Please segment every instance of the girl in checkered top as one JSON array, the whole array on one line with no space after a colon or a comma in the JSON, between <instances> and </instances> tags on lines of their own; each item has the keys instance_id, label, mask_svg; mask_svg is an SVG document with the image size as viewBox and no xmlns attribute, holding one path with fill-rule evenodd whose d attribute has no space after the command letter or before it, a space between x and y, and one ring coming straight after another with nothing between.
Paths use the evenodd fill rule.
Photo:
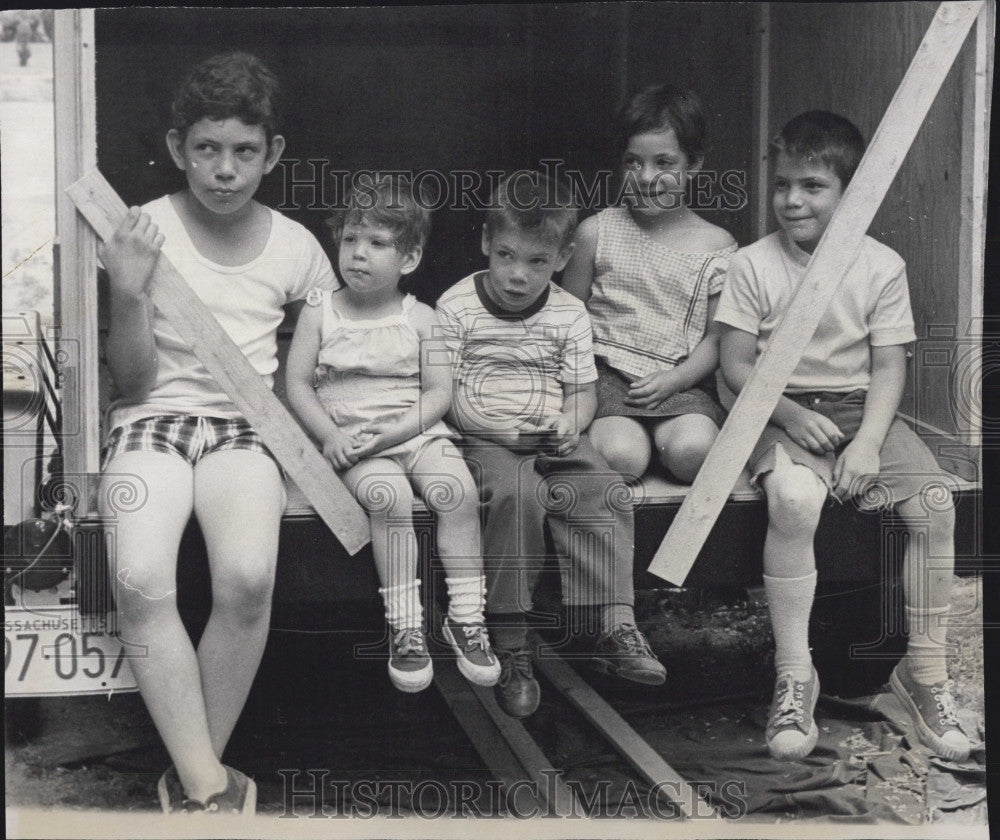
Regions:
<instances>
[{"instance_id":1,"label":"girl in checkered top","mask_svg":"<svg viewBox=\"0 0 1000 840\"><path fill-rule=\"evenodd\" d=\"M641 476L649 465L654 444L660 463L685 484L694 480L725 416L715 393L714 372L718 365L718 334L712 319L730 255L738 247L730 233L702 219L686 203L687 181L703 166L705 122L700 103L691 92L663 84L640 91L619 113L615 137L623 174L622 202L587 219L578 227L573 255L564 272L563 286L586 303L592 320L599 376L597 415L589 430L592 443L614 469L627 476Z\"/></svg>"}]
</instances>

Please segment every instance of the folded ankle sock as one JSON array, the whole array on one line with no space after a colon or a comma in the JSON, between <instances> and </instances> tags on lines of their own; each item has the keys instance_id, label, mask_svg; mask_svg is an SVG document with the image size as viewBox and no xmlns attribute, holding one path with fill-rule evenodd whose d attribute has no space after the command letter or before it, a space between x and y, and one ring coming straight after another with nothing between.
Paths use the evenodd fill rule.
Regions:
<instances>
[{"instance_id":1,"label":"folded ankle sock","mask_svg":"<svg viewBox=\"0 0 1000 840\"><path fill-rule=\"evenodd\" d=\"M379 593L382 597L386 608L386 619L395 632L405 629L423 629L423 610L420 598L420 580L416 579L410 582L389 587L379 589Z\"/></svg>"},{"instance_id":2,"label":"folded ankle sock","mask_svg":"<svg viewBox=\"0 0 1000 840\"><path fill-rule=\"evenodd\" d=\"M810 574L795 578L783 578L764 575L764 581L775 644L775 668L779 675L791 672L795 680L804 682L812 678L813 666L808 641L809 621L815 590L817 576L815 571Z\"/></svg>"},{"instance_id":3,"label":"folded ankle sock","mask_svg":"<svg viewBox=\"0 0 1000 840\"><path fill-rule=\"evenodd\" d=\"M457 578L453 577L446 577L446 582L449 600L448 616L453 622L468 624L484 624L485 588L485 575L474 576Z\"/></svg>"},{"instance_id":4,"label":"folded ankle sock","mask_svg":"<svg viewBox=\"0 0 1000 840\"><path fill-rule=\"evenodd\" d=\"M906 657L907 668L912 679L918 684L929 686L945 681L948 677L946 663L946 652L947 616L950 610L949 606L922 609L906 606L905 610L909 629Z\"/></svg>"},{"instance_id":5,"label":"folded ankle sock","mask_svg":"<svg viewBox=\"0 0 1000 840\"><path fill-rule=\"evenodd\" d=\"M626 624L635 625L636 623L633 606L628 604L606 604L601 607L601 630L607 634L614 628L622 624Z\"/></svg>"},{"instance_id":6,"label":"folded ankle sock","mask_svg":"<svg viewBox=\"0 0 1000 840\"><path fill-rule=\"evenodd\" d=\"M527 622L524 614L517 613L491 615L488 622L490 636L494 648L510 651L527 647Z\"/></svg>"}]
</instances>

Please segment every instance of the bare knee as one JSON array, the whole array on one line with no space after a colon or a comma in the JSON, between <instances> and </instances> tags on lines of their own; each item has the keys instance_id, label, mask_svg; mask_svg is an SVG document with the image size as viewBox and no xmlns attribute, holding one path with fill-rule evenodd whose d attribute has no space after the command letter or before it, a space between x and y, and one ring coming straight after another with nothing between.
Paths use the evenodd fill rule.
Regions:
<instances>
[{"instance_id":1,"label":"bare knee","mask_svg":"<svg viewBox=\"0 0 1000 840\"><path fill-rule=\"evenodd\" d=\"M803 466L790 463L778 466L764 477L763 484L766 493L770 526L789 535L802 535L814 533L818 524L822 508L828 493L827 488L813 471Z\"/></svg>"},{"instance_id":2,"label":"bare knee","mask_svg":"<svg viewBox=\"0 0 1000 840\"><path fill-rule=\"evenodd\" d=\"M177 614L176 586L167 586L162 582L141 579L131 574L129 569L119 570L116 574L114 597L119 619L123 624L133 628L159 625L168 613Z\"/></svg>"},{"instance_id":3,"label":"bare knee","mask_svg":"<svg viewBox=\"0 0 1000 840\"><path fill-rule=\"evenodd\" d=\"M659 449L661 463L667 469L678 479L687 483L692 483L696 477L714 441L714 436L690 435L671 442L670 445Z\"/></svg>"},{"instance_id":4,"label":"bare knee","mask_svg":"<svg viewBox=\"0 0 1000 840\"><path fill-rule=\"evenodd\" d=\"M373 473L366 476L358 482L355 493L358 501L373 518L384 518L393 519L410 516L412 512L413 497L411 488L404 476L395 474L382 475Z\"/></svg>"},{"instance_id":5,"label":"bare knee","mask_svg":"<svg viewBox=\"0 0 1000 840\"><path fill-rule=\"evenodd\" d=\"M470 476L464 477L442 474L426 480L422 488L421 495L426 506L439 517L445 517L453 521L466 520L473 521L478 519L478 510L479 502L478 491Z\"/></svg>"},{"instance_id":6,"label":"bare knee","mask_svg":"<svg viewBox=\"0 0 1000 840\"><path fill-rule=\"evenodd\" d=\"M641 477L648 467L651 456L651 446L648 435L641 425L633 421L625 423L603 424L598 419L591 427L589 434L594 447L612 469L627 479Z\"/></svg>"},{"instance_id":7,"label":"bare knee","mask_svg":"<svg viewBox=\"0 0 1000 840\"><path fill-rule=\"evenodd\" d=\"M954 501L950 491L941 484L925 486L918 494L899 503L896 509L909 528L927 528L929 536L933 539L953 539L955 524Z\"/></svg>"},{"instance_id":8,"label":"bare knee","mask_svg":"<svg viewBox=\"0 0 1000 840\"><path fill-rule=\"evenodd\" d=\"M224 571L213 574L213 609L221 609L240 618L248 623L252 623L269 614L274 582L274 562L247 562L245 557L243 563L228 563Z\"/></svg>"}]
</instances>

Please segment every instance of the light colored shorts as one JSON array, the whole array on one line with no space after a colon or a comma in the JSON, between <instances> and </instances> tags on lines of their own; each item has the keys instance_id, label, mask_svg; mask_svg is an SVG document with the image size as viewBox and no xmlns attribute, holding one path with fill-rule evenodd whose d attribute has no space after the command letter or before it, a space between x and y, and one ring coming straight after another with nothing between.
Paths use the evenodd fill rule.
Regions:
<instances>
[{"instance_id":1,"label":"light colored shorts","mask_svg":"<svg viewBox=\"0 0 1000 840\"><path fill-rule=\"evenodd\" d=\"M801 394L785 394L789 399L832 420L845 435L845 440L834 452L818 455L794 442L781 427L768 423L747 462L752 483L759 487L759 479L775 468L775 447L780 444L794 463L809 467L831 490L833 469L837 458L856 435L860 427L867 391L859 389L848 393L820 392ZM856 502L861 509L872 510L887 508L930 489L940 494L942 485L947 488L952 484L926 445L907 424L896 418L891 424L879 454L880 468L878 479L868 485Z\"/></svg>"}]
</instances>

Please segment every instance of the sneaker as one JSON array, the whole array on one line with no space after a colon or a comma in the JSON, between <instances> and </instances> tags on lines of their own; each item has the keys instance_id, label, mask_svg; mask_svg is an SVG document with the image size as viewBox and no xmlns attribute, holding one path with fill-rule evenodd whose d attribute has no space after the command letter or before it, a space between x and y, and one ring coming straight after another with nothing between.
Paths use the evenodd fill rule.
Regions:
<instances>
[{"instance_id":1,"label":"sneaker","mask_svg":"<svg viewBox=\"0 0 1000 840\"><path fill-rule=\"evenodd\" d=\"M811 679L805 683L796 681L791 673L782 674L777 679L765 734L766 745L772 757L781 760L797 760L806 757L815 747L818 737L818 729L814 719L814 711L819 694L819 682L818 675L814 668Z\"/></svg>"},{"instance_id":2,"label":"sneaker","mask_svg":"<svg viewBox=\"0 0 1000 840\"><path fill-rule=\"evenodd\" d=\"M494 686L501 675L501 666L491 648L486 628L481 624L464 624L452 621L450 617L445 616L442 627L444 637L456 654L458 669L467 679L475 684L487 687Z\"/></svg>"},{"instance_id":3,"label":"sneaker","mask_svg":"<svg viewBox=\"0 0 1000 840\"><path fill-rule=\"evenodd\" d=\"M433 666L422 629L404 629L395 633L391 640L388 670L391 681L398 690L408 693L418 692L428 687L433 679Z\"/></svg>"},{"instance_id":4,"label":"sneaker","mask_svg":"<svg viewBox=\"0 0 1000 840\"><path fill-rule=\"evenodd\" d=\"M161 805L165 813L231 813L249 815L255 814L256 804L256 784L241 772L226 766L227 786L224 790L211 796L204 802L186 798L176 770L172 765L160 778L157 788Z\"/></svg>"},{"instance_id":5,"label":"sneaker","mask_svg":"<svg viewBox=\"0 0 1000 840\"><path fill-rule=\"evenodd\" d=\"M518 719L526 718L536 711L540 702L540 687L533 673L530 651L526 647L511 651L497 649L496 653L500 664L500 676L493 690L499 707L509 716Z\"/></svg>"},{"instance_id":6,"label":"sneaker","mask_svg":"<svg viewBox=\"0 0 1000 840\"><path fill-rule=\"evenodd\" d=\"M929 686L914 683L904 658L894 669L890 677L890 686L893 693L902 703L914 722L919 741L943 758L959 761L963 761L968 758L971 748L970 742L960 728L951 692L952 682L948 680Z\"/></svg>"},{"instance_id":7,"label":"sneaker","mask_svg":"<svg viewBox=\"0 0 1000 840\"><path fill-rule=\"evenodd\" d=\"M592 664L595 669L604 673L613 674L622 678L649 685L660 685L666 681L666 671L663 665L657 660L644 635L632 624L620 624L608 632L602 633L596 644Z\"/></svg>"}]
</instances>

